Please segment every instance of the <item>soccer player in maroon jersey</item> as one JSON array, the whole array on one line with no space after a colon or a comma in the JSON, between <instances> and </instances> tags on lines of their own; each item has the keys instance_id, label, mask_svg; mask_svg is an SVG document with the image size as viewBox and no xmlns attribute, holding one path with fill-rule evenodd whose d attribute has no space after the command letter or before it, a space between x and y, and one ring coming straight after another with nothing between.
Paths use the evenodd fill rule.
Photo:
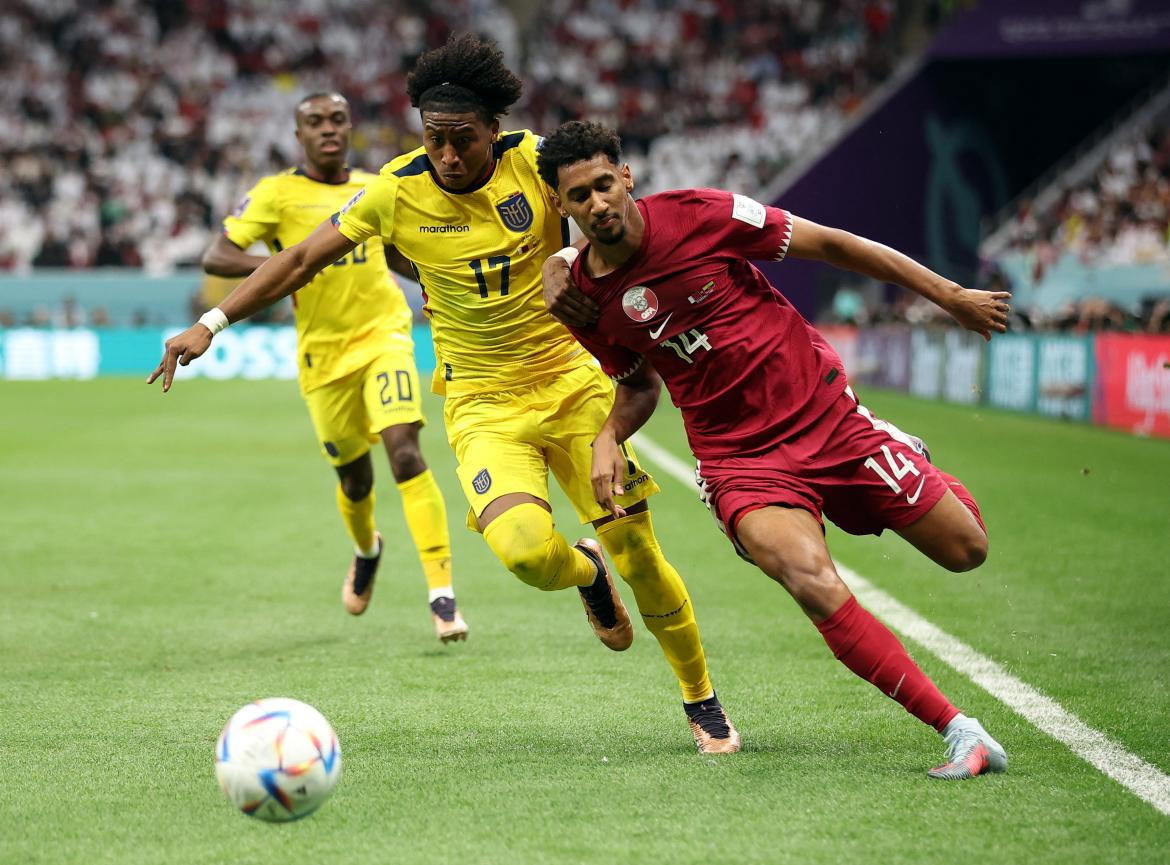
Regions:
<instances>
[{"instance_id":1,"label":"soccer player in maroon jersey","mask_svg":"<svg viewBox=\"0 0 1170 865\"><path fill-rule=\"evenodd\" d=\"M665 192L634 201L630 167L621 164L619 136L598 124L575 121L563 125L543 143L537 163L542 177L555 191L562 215L573 218L589 243L578 257L568 249L549 259L545 269L548 305L618 383L616 402L594 445L592 480L597 501L619 513L613 497L623 478L620 445L651 417L663 381L683 416L702 498L738 552L787 589L821 633L837 658L946 738L946 763L929 771L932 778L963 779L1006 768L1006 753L977 721L960 713L912 660L898 639L858 603L837 573L824 539L822 514L850 533L867 535L891 528L940 565L956 572L980 566L987 554L987 535L975 501L960 482L932 465L922 441L873 416L855 397L837 354L749 261L808 257L907 287L945 308L960 324L987 337L1006 329L1009 293L966 290L887 247L727 192L702 188ZM570 280L564 280L564 261L570 261Z\"/></svg>"}]
</instances>

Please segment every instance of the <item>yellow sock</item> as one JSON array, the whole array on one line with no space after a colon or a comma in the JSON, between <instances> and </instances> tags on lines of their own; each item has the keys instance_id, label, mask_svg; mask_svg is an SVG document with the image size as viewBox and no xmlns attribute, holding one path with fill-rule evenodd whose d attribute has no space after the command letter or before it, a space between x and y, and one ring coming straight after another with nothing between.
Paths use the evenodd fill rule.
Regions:
<instances>
[{"instance_id":1,"label":"yellow sock","mask_svg":"<svg viewBox=\"0 0 1170 865\"><path fill-rule=\"evenodd\" d=\"M420 559L429 591L451 587L451 563L450 540L444 499L430 469L397 485L402 499L405 518Z\"/></svg>"},{"instance_id":2,"label":"yellow sock","mask_svg":"<svg viewBox=\"0 0 1170 865\"><path fill-rule=\"evenodd\" d=\"M654 533L649 510L609 522L597 529L598 537L613 561L617 570L633 591L638 609L648 629L655 637L679 681L684 701L693 702L709 697L712 691L703 649L689 594L679 574L664 557Z\"/></svg>"},{"instance_id":3,"label":"yellow sock","mask_svg":"<svg viewBox=\"0 0 1170 865\"><path fill-rule=\"evenodd\" d=\"M372 490L366 498L356 502L349 499L344 493L339 482L336 488L336 500L347 532L357 549L366 553L373 553L376 547L374 513L375 495Z\"/></svg>"},{"instance_id":4,"label":"yellow sock","mask_svg":"<svg viewBox=\"0 0 1170 865\"><path fill-rule=\"evenodd\" d=\"M596 578L596 567L584 554L570 546L563 536L555 530L552 515L536 503L524 503L511 508L492 521L482 533L491 549L509 571L522 581L541 590L550 591L591 584Z\"/></svg>"}]
</instances>

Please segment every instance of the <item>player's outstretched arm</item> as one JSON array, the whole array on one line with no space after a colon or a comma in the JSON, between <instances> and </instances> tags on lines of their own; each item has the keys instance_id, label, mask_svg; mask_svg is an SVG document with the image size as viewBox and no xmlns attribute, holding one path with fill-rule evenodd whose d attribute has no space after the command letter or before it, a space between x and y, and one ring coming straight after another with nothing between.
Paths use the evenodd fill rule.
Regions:
<instances>
[{"instance_id":1,"label":"player's outstretched arm","mask_svg":"<svg viewBox=\"0 0 1170 865\"><path fill-rule=\"evenodd\" d=\"M202 256L201 263L202 268L207 274L228 278L248 276L266 261L268 257L250 255L223 235L218 235Z\"/></svg>"},{"instance_id":2,"label":"player's outstretched arm","mask_svg":"<svg viewBox=\"0 0 1170 865\"><path fill-rule=\"evenodd\" d=\"M644 360L635 372L618 383L613 407L593 443L591 481L595 500L618 518L625 516L625 512L615 500L615 496L623 495L626 460L620 446L648 421L656 408L663 380L648 362Z\"/></svg>"},{"instance_id":3,"label":"player's outstretched arm","mask_svg":"<svg viewBox=\"0 0 1170 865\"><path fill-rule=\"evenodd\" d=\"M321 224L308 238L268 259L228 295L219 306L204 314L196 324L166 342L163 357L155 371L148 377L147 382L152 383L161 376L164 392L169 391L177 365L186 365L203 354L210 345L214 334L230 323L244 319L267 307L305 285L323 268L350 252L356 245L337 230L329 220Z\"/></svg>"},{"instance_id":4,"label":"player's outstretched arm","mask_svg":"<svg viewBox=\"0 0 1170 865\"><path fill-rule=\"evenodd\" d=\"M794 257L822 261L831 265L905 287L928 299L946 311L962 326L990 340L992 332L1006 332L1011 293L1004 291L988 292L966 288L937 274L902 253L876 242L839 229L831 228L794 216L792 234L787 255Z\"/></svg>"}]
</instances>

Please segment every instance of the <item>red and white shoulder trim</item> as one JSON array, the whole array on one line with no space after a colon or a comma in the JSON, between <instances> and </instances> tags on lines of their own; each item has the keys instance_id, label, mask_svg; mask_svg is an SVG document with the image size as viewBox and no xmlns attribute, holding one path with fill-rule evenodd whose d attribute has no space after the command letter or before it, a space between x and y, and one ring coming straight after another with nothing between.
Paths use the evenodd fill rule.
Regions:
<instances>
[{"instance_id":1,"label":"red and white shoulder trim","mask_svg":"<svg viewBox=\"0 0 1170 865\"><path fill-rule=\"evenodd\" d=\"M640 355L630 367L618 374L611 376L611 380L619 383L623 380L633 375L644 363L644 357Z\"/></svg>"},{"instance_id":2,"label":"red and white shoulder trim","mask_svg":"<svg viewBox=\"0 0 1170 865\"><path fill-rule=\"evenodd\" d=\"M790 212L781 209L783 216L783 223L781 227L781 245L775 259L777 261L781 261L786 257L791 239L793 227L793 218Z\"/></svg>"}]
</instances>

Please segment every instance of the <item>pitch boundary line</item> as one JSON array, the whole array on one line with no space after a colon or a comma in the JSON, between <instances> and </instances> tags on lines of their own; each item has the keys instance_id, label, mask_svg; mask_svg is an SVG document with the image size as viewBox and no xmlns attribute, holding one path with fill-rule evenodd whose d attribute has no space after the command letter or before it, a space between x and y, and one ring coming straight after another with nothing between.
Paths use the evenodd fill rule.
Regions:
<instances>
[{"instance_id":1,"label":"pitch boundary line","mask_svg":"<svg viewBox=\"0 0 1170 865\"><path fill-rule=\"evenodd\" d=\"M853 570L837 563L838 571L864 605L897 631L979 686L1041 731L1063 744L1075 755L1127 789L1166 816L1170 816L1170 776L1083 722L1052 699L1009 672L1002 666L936 626ZM693 487L694 468L640 433L632 439L635 447L683 485Z\"/></svg>"}]
</instances>

